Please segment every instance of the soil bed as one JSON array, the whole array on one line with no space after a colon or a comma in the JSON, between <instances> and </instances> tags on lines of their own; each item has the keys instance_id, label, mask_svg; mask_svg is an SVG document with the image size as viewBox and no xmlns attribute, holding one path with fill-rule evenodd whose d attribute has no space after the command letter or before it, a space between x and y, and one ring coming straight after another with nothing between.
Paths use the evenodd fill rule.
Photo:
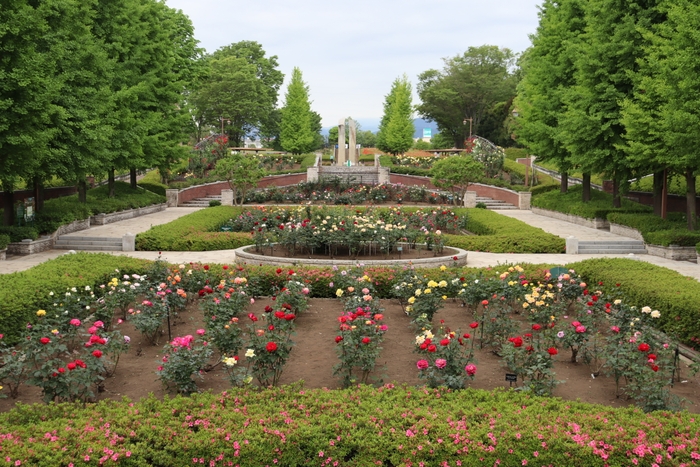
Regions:
<instances>
[{"instance_id":1,"label":"soil bed","mask_svg":"<svg viewBox=\"0 0 700 467\"><path fill-rule=\"evenodd\" d=\"M308 310L297 318L297 330L293 338L295 345L281 379L281 385L303 380L307 388L340 388L339 379L333 376L333 366L338 362L334 340L338 324L337 318L342 310L342 304L336 299L312 299ZM119 400L125 396L135 401L151 393L160 398L167 394L154 373L161 360L163 345L168 341L167 332L161 335L159 345L149 345L128 322L119 326L122 333L131 337L132 341L129 351L121 356L115 375L105 380L105 391L99 394L99 398ZM415 335L409 324L409 320L396 300L381 300L388 329L376 372L376 383L405 383L411 385L422 385L416 366L418 355L413 353ZM555 358L556 380L563 381L554 391L554 395L562 398L619 407L628 406L631 402L615 396L615 380L602 375L593 379L588 365L569 363L570 353L564 349ZM487 349L481 350L476 342L476 380L469 382L469 387L483 389L510 386L505 380L506 369L501 359ZM672 392L687 400L686 409L700 414L700 378L691 376L687 367L682 365L681 381L675 383ZM457 302L450 300L436 315L436 320L444 319L446 324L454 330L470 331L469 324L474 316ZM172 329L173 336L195 334L195 330L202 327L201 314L196 300L178 318ZM197 380L201 390L219 392L226 390L230 387L225 370L220 365L203 375L203 380ZM35 387L26 386L21 388L18 400L0 399L0 411L7 411L17 402L32 403L41 401L41 391ZM260 298L246 310L261 315L266 305L272 305L270 298Z\"/></svg>"},{"instance_id":2,"label":"soil bed","mask_svg":"<svg viewBox=\"0 0 700 467\"><path fill-rule=\"evenodd\" d=\"M347 246L340 245L333 248L333 254L316 254L302 253L297 251L296 255L290 255L286 247L275 245L271 248L266 246L256 252L254 247L250 247L246 252L271 257L297 258L312 259L335 259L364 261L371 260L410 260L457 255L459 253L451 248L445 247L442 253L437 253L433 250L427 250L426 247L409 249L405 245L402 252L392 252L388 254L381 253L378 248L372 248L371 251L364 250L356 255L351 255Z\"/></svg>"}]
</instances>

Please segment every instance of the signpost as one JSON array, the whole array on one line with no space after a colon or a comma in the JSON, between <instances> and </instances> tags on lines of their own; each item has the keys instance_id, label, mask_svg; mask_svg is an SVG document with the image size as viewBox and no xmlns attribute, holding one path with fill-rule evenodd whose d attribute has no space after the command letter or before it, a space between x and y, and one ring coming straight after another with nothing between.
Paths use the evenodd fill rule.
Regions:
<instances>
[{"instance_id":1,"label":"signpost","mask_svg":"<svg viewBox=\"0 0 700 467\"><path fill-rule=\"evenodd\" d=\"M513 383L517 383L517 374L506 373L505 376L505 381L508 382L509 382L511 388L513 384Z\"/></svg>"}]
</instances>

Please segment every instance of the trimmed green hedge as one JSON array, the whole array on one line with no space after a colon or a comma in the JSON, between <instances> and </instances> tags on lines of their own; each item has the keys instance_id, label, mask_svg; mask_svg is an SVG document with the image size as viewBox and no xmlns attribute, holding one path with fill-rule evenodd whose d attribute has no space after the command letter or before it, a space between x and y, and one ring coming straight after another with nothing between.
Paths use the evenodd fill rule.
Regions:
<instances>
[{"instance_id":1,"label":"trimmed green hedge","mask_svg":"<svg viewBox=\"0 0 700 467\"><path fill-rule=\"evenodd\" d=\"M0 234L0 250L7 248L7 246L10 242L10 235Z\"/></svg>"},{"instance_id":2,"label":"trimmed green hedge","mask_svg":"<svg viewBox=\"0 0 700 467\"><path fill-rule=\"evenodd\" d=\"M700 232L692 232L687 230L687 226L683 215L679 213L674 213L667 221L654 214L609 213L607 218L610 222L626 226L640 231L645 242L654 245L668 246L672 245L685 246L696 246L700 241Z\"/></svg>"},{"instance_id":3,"label":"trimmed green hedge","mask_svg":"<svg viewBox=\"0 0 700 467\"><path fill-rule=\"evenodd\" d=\"M657 327L667 333L678 338L682 343L691 344L691 338L700 336L700 282L691 277L684 276L675 271L645 262L621 258L602 258L586 260L567 266L574 269L590 284L604 283L600 287L609 292L624 294L626 301L640 307L649 306L662 312Z\"/></svg>"},{"instance_id":4,"label":"trimmed green hedge","mask_svg":"<svg viewBox=\"0 0 700 467\"><path fill-rule=\"evenodd\" d=\"M653 212L651 207L642 205L623 198L622 201L622 208L613 208L612 195L596 190L591 189L591 201L584 203L582 200L582 185L577 185L569 188L567 193L562 193L554 190L544 193L540 193L532 198L532 206L591 219L596 218L600 218L605 219L609 213L616 212L629 212L646 213Z\"/></svg>"},{"instance_id":5,"label":"trimmed green hedge","mask_svg":"<svg viewBox=\"0 0 700 467\"><path fill-rule=\"evenodd\" d=\"M166 192L167 186L163 184L158 183L154 183L138 182L138 186L161 196L166 196Z\"/></svg>"},{"instance_id":6,"label":"trimmed green hedge","mask_svg":"<svg viewBox=\"0 0 700 467\"><path fill-rule=\"evenodd\" d=\"M152 396L135 403L128 401L103 401L86 407L75 404L20 406L0 416L0 423L12 439L3 443L3 456L12 466L17 459L24 465L66 465L77 460L97 463L101 457L116 456L120 466L143 466L236 465L242 467L271 465L294 466L447 465L504 465L586 465L627 466L637 462L640 436L649 459L639 463L647 466L658 455L666 465L690 465L697 454L700 423L694 414L660 412L646 414L634 409L621 409L551 398L542 398L511 390L488 391L471 389L453 392L445 388L433 389L387 385L377 388L362 386L344 390L305 389L299 384L271 389L233 389L220 394L203 394L159 400Z\"/></svg>"},{"instance_id":7,"label":"trimmed green hedge","mask_svg":"<svg viewBox=\"0 0 700 467\"><path fill-rule=\"evenodd\" d=\"M35 240L39 237L39 233L37 229L33 227L4 226L0 226L0 234L8 236L10 238L10 242L19 242L25 239L30 239Z\"/></svg>"},{"instance_id":8,"label":"trimmed green hedge","mask_svg":"<svg viewBox=\"0 0 700 467\"><path fill-rule=\"evenodd\" d=\"M141 259L97 253L78 253L64 255L36 266L28 270L0 276L0 334L4 334L9 341L19 337L19 333L38 309L45 308L50 302L49 292L63 292L70 287L96 286L104 283L115 274L115 269L119 269L122 274L143 273L150 262Z\"/></svg>"},{"instance_id":9,"label":"trimmed green hedge","mask_svg":"<svg viewBox=\"0 0 700 467\"><path fill-rule=\"evenodd\" d=\"M231 249L253 244L250 233L238 233L216 232L229 220L242 212L242 207L216 206L197 211L166 224L156 226L136 236L136 249L140 251L205 251Z\"/></svg>"}]
</instances>

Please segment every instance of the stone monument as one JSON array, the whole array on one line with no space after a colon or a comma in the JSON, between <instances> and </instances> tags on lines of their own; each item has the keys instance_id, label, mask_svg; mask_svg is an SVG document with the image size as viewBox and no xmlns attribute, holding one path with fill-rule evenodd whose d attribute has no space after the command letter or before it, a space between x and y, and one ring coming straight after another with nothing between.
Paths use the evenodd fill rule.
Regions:
<instances>
[{"instance_id":1,"label":"stone monument","mask_svg":"<svg viewBox=\"0 0 700 467\"><path fill-rule=\"evenodd\" d=\"M348 159L347 156L347 152L345 146L345 119L340 119L338 127L338 143L337 150L336 165L341 166L346 165Z\"/></svg>"}]
</instances>

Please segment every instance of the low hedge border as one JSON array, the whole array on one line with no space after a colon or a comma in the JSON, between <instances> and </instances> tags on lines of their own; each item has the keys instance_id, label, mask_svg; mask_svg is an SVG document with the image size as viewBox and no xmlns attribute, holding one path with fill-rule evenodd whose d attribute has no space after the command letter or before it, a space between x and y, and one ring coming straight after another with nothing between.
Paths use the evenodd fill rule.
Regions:
<instances>
[{"instance_id":1,"label":"low hedge border","mask_svg":"<svg viewBox=\"0 0 700 467\"><path fill-rule=\"evenodd\" d=\"M229 233L217 232L228 220L240 214L243 209L251 209L251 207L218 206L195 212L166 224L156 226L143 233L138 234L136 238L136 249L140 251L207 251L240 248L238 247L254 244L249 234L242 232ZM498 253L561 253L565 251L565 240L535 227L530 226L520 221L491 211L480 209L454 208L455 214L468 216L468 229L476 235L445 235L447 245L474 251L484 251ZM407 211L422 208L402 207ZM357 207L360 211L365 208Z\"/></svg>"},{"instance_id":2,"label":"low hedge border","mask_svg":"<svg viewBox=\"0 0 700 467\"><path fill-rule=\"evenodd\" d=\"M455 391L387 385L377 388L362 386L344 390L305 389L299 384L261 390L235 388L220 394L202 394L158 400L153 396L137 401L104 401L91 405L68 404L20 406L0 416L0 424L10 436L2 445L4 458L14 465L67 465L77 460L96 463L103 456L125 466L169 465L307 466L430 465L602 465L617 466L648 463L639 460L639 438L643 436L644 456L668 458L669 465L690 465L698 454L698 432L700 425L694 414L658 412L647 415L636 409L622 409L536 396L510 390L489 391L470 389Z\"/></svg>"},{"instance_id":3,"label":"low hedge border","mask_svg":"<svg viewBox=\"0 0 700 467\"><path fill-rule=\"evenodd\" d=\"M663 219L655 214L629 213L614 212L608 214L607 218L609 222L629 227L640 231L645 242L649 244L667 247L671 245L675 245L688 247L690 246L697 247L700 241L700 232L696 232L687 230L686 223L682 216L673 216L669 219Z\"/></svg>"},{"instance_id":4,"label":"low hedge border","mask_svg":"<svg viewBox=\"0 0 700 467\"><path fill-rule=\"evenodd\" d=\"M591 201L584 203L582 200L582 186L576 185L568 189L567 193L562 193L553 189L542 193L540 192L532 198L531 204L535 207L591 219L597 218L606 219L609 213L617 212L636 213L648 213L652 212L652 208L622 198L622 208L612 208L612 195L596 190L591 190Z\"/></svg>"},{"instance_id":5,"label":"low hedge border","mask_svg":"<svg viewBox=\"0 0 700 467\"><path fill-rule=\"evenodd\" d=\"M5 250L10 242L10 236L5 234L0 234L0 250Z\"/></svg>"},{"instance_id":6,"label":"low hedge border","mask_svg":"<svg viewBox=\"0 0 700 467\"><path fill-rule=\"evenodd\" d=\"M657 327L662 331L676 338L682 343L693 346L697 345L690 339L700 337L700 283L695 278L684 276L675 271L642 261L620 258L601 258L587 260L567 265L583 277L588 284L603 284L596 287L610 293L623 294L627 301L640 307L647 306L661 311L661 317L658 321Z\"/></svg>"}]
</instances>

